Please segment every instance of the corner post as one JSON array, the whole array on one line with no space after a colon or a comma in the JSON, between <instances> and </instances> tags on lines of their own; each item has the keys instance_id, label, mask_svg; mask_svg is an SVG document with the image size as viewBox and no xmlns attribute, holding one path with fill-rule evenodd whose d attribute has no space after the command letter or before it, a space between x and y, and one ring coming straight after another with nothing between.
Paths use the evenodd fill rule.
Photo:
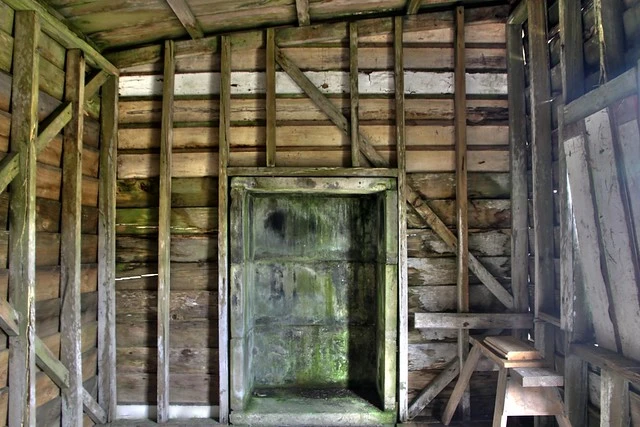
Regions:
<instances>
[{"instance_id":1,"label":"corner post","mask_svg":"<svg viewBox=\"0 0 640 427\"><path fill-rule=\"evenodd\" d=\"M37 115L39 66L38 41L40 33L40 23L35 11L15 11L15 26L12 92L11 106L12 114L10 149L19 156L18 173L10 186L11 198L9 217L9 302L18 313L18 335L9 338L9 371L14 373L9 379L8 425L35 426L36 404L35 376L36 372L35 339L35 248L36 240L35 227L36 213L35 209L36 195L36 158L35 143L37 136L38 120Z\"/></svg>"}]
</instances>

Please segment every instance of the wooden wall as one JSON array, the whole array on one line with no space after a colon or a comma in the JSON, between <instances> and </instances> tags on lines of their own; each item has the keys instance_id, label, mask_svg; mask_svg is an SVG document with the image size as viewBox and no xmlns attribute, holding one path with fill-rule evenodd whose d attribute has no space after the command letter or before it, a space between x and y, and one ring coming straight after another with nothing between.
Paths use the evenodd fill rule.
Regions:
<instances>
[{"instance_id":1,"label":"wooden wall","mask_svg":"<svg viewBox=\"0 0 640 427\"><path fill-rule=\"evenodd\" d=\"M555 311L549 314L556 316L560 322L561 299L560 258L560 202L558 129L558 107L563 101L563 88L561 64L561 39L559 17L559 1L548 0L547 21L551 91L552 118L551 123L553 152L554 228L554 255L555 279L554 283ZM597 88L607 80L602 71L605 67L601 61L601 55L594 0L581 0L583 57L584 76L571 76L584 79L584 93L589 92ZM640 46L637 41L640 28L640 2L636 0L623 0L618 18L623 30L624 43L621 47L623 54L622 69L617 71L616 75L622 71L636 66L640 57ZM612 105L612 109L620 137L637 150L637 133L638 101L637 96L632 96ZM600 376L599 369L590 365L588 374L589 390L589 426L600 426ZM566 349L565 333L559 328L555 328L555 368L563 373ZM534 286L533 279L534 275L533 218L529 215L529 251L531 255L529 262L529 275L531 294ZM634 392L630 393L630 402L632 425L640 426L640 396ZM526 101L528 130L527 137L531 141L530 70L531 64L527 63L526 73L527 77ZM528 156L529 176L529 200L530 212L532 205L531 143L529 146ZM528 22L523 24L526 59L529 53L529 35ZM629 174L635 174L636 167L628 167ZM635 125L635 134L631 133ZM609 80L615 76L609 75Z\"/></svg>"},{"instance_id":2,"label":"wooden wall","mask_svg":"<svg viewBox=\"0 0 640 427\"><path fill-rule=\"evenodd\" d=\"M216 254L217 201L219 53L177 58L174 121L171 268L171 394L171 402L217 405ZM155 404L158 173L160 133L162 70L160 63L124 69L120 87L117 216L117 245L118 393L119 403ZM469 218L471 250L504 285L510 286L510 193L506 86L505 27L506 9L467 24L469 183ZM427 14L412 18L405 24L404 43L406 99L408 183L416 188L448 226L455 227L455 195L453 111L453 11L450 20L434 27ZM350 166L350 142L302 92L282 74L278 73L276 166ZM265 62L264 33L254 33L232 37L231 166L265 166ZM381 154L395 164L395 120L393 90L393 38L390 32L359 37L360 97L360 127ZM408 214L410 313L456 311L456 257L416 215ZM349 111L348 78L349 54L347 33L334 40L287 46L286 31L277 36L281 48L348 117ZM409 337L410 401L456 354L456 331L411 329ZM493 373L480 372L471 384L475 412L486 415L492 406ZM499 312L501 304L472 276L471 307L474 312ZM422 413L426 418L437 414L449 389Z\"/></svg>"},{"instance_id":3,"label":"wooden wall","mask_svg":"<svg viewBox=\"0 0 640 427\"><path fill-rule=\"evenodd\" d=\"M59 134L38 156L37 170L36 307L36 333L57 356L60 350L59 318L60 314L60 233L61 187L62 174L61 165L62 138ZM97 206L98 196L99 132L99 116L100 100L98 96L91 100L84 126L83 179L82 200L83 209L82 228L82 346L83 379L86 388L95 395L97 386L97 239L98 215ZM42 32L40 40L39 120L43 120L59 106L64 95L66 49ZM0 1L0 152L6 153L9 147L13 38L13 10ZM60 425L60 390L44 372L38 372L36 386L37 414L38 426ZM11 195L6 191L0 194L0 293L3 298L7 298L8 274L8 208ZM2 333L0 356L0 425L5 425L7 421L8 388L7 383L8 360L7 337ZM89 418L85 416L85 424L92 425Z\"/></svg>"}]
</instances>

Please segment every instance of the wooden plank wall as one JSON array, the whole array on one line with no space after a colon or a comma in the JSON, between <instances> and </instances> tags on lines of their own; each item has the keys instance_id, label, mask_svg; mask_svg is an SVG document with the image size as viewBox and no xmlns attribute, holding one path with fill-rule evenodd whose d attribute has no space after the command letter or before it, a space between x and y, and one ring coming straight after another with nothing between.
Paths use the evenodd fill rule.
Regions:
<instances>
[{"instance_id":1,"label":"wooden plank wall","mask_svg":"<svg viewBox=\"0 0 640 427\"><path fill-rule=\"evenodd\" d=\"M58 135L38 157L37 169L36 306L36 333L58 357L60 349L59 321L60 313L60 200L62 176L61 163L62 136ZM100 101L97 95L91 102L85 120L82 191L82 348L83 380L87 389L95 395L97 380L97 218L99 125L98 121ZM40 71L39 119L43 120L60 105L64 95L65 67L65 48L43 33L40 38ZM0 150L2 157L8 149L8 138L10 130L10 101L13 42L13 10L0 1ZM37 413L38 425L60 425L60 391L44 372L38 372L36 387ZM0 196L0 294L6 299L8 279L8 210L10 194L3 192ZM7 381L8 360L7 337L2 333L0 356L0 425L6 425L8 392ZM91 421L85 415L85 425L92 425Z\"/></svg>"},{"instance_id":2,"label":"wooden plank wall","mask_svg":"<svg viewBox=\"0 0 640 427\"><path fill-rule=\"evenodd\" d=\"M558 177L559 173L557 133L558 126L557 108L562 101L562 77L560 61L561 45L560 37L558 1L548 1L548 27L552 97L553 176L553 182L555 194L554 207L554 216L555 290L558 311L560 307L560 279L559 260L560 256L559 237L559 201L557 193L559 189ZM582 0L583 47L585 92L592 90L604 82L601 77L600 58L594 4L592 0ZM625 43L625 57L626 69L634 67L640 57L640 46L638 42L640 27L640 0L623 0L623 12L622 21L624 25ZM638 96L632 96L616 104L614 114L618 121L617 125L621 136L626 135L627 141L633 140L634 136L629 132L636 132L635 137L637 141ZM597 368L589 367L589 426L599 425L600 393L600 375ZM565 335L560 329L555 329L555 368L560 372L564 372ZM632 391L630 402L632 417L632 425L640 426L640 396ZM529 90L527 86L527 116L530 124L530 115ZM525 24L525 49L528 53L527 22ZM533 256L529 263L530 278L533 279ZM533 222L530 216L530 236L532 236ZM533 254L532 240L530 238L530 253ZM529 169L531 168L531 155L529 151ZM529 170L529 185L531 190L531 174ZM559 312L548 313L559 316ZM529 73L527 67L527 83ZM528 137L530 141L530 128ZM637 146L631 149L637 150Z\"/></svg>"},{"instance_id":3,"label":"wooden plank wall","mask_svg":"<svg viewBox=\"0 0 640 427\"><path fill-rule=\"evenodd\" d=\"M171 334L172 403L217 404L216 270L218 98L219 53L177 59L172 199ZM117 214L118 304L118 395L120 403L155 404L155 371L157 258L158 156L160 140L161 70L159 63L122 70L120 99ZM473 22L467 26L466 60L468 76L469 218L471 250L499 280L508 286L510 277L510 215L505 40L505 21ZM452 79L454 53L452 27L422 30L413 24L404 34L404 59L406 75L407 178L450 227L455 227L455 177ZM278 71L276 166L351 166L350 138L343 135L311 101L299 94ZM232 80L230 166L266 166L265 95L265 34L261 35L262 45L256 49L232 48ZM360 100L360 126L381 154L395 163L395 143L393 78L384 77L394 70L392 32L359 38ZM409 312L456 311L456 257L413 213L408 214ZM349 46L347 37L343 42L323 42L280 49L314 80L326 95L349 116ZM410 329L409 364L410 402L456 354L456 331L437 330L421 331ZM471 384L475 413L485 413L492 405L493 373L479 373ZM502 307L479 281L471 276L471 311L496 312ZM437 415L450 389L423 412L426 417ZM473 82L482 82L484 90Z\"/></svg>"}]
</instances>

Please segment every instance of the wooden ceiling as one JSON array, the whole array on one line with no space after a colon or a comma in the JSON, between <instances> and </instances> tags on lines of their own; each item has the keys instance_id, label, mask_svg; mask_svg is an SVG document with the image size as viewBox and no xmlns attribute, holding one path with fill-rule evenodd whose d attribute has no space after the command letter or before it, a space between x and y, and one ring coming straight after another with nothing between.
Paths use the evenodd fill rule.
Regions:
<instances>
[{"instance_id":1,"label":"wooden ceiling","mask_svg":"<svg viewBox=\"0 0 640 427\"><path fill-rule=\"evenodd\" d=\"M101 50L110 51L143 45L167 39L178 39L197 38L208 35L246 29L283 25L306 25L355 16L395 14L451 6L454 2L438 0L40 0L72 29L84 35ZM496 3L488 0L465 0L466 4L474 5Z\"/></svg>"}]
</instances>

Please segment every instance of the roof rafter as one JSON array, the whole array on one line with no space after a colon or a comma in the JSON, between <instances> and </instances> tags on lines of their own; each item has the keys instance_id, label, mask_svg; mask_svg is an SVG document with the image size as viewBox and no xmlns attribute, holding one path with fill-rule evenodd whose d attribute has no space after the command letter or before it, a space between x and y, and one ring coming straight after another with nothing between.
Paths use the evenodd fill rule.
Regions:
<instances>
[{"instance_id":1,"label":"roof rafter","mask_svg":"<svg viewBox=\"0 0 640 427\"><path fill-rule=\"evenodd\" d=\"M298 22L299 26L305 26L310 24L309 5L309 0L296 0L296 9L298 18Z\"/></svg>"},{"instance_id":2,"label":"roof rafter","mask_svg":"<svg viewBox=\"0 0 640 427\"><path fill-rule=\"evenodd\" d=\"M412 15L417 13L422 3L422 0L410 0L408 1L407 10L407 14Z\"/></svg>"},{"instance_id":3,"label":"roof rafter","mask_svg":"<svg viewBox=\"0 0 640 427\"><path fill-rule=\"evenodd\" d=\"M198 39L203 37L204 33L197 19L191 10L191 9L185 0L166 0L167 3L173 11L175 15L192 39Z\"/></svg>"}]
</instances>

